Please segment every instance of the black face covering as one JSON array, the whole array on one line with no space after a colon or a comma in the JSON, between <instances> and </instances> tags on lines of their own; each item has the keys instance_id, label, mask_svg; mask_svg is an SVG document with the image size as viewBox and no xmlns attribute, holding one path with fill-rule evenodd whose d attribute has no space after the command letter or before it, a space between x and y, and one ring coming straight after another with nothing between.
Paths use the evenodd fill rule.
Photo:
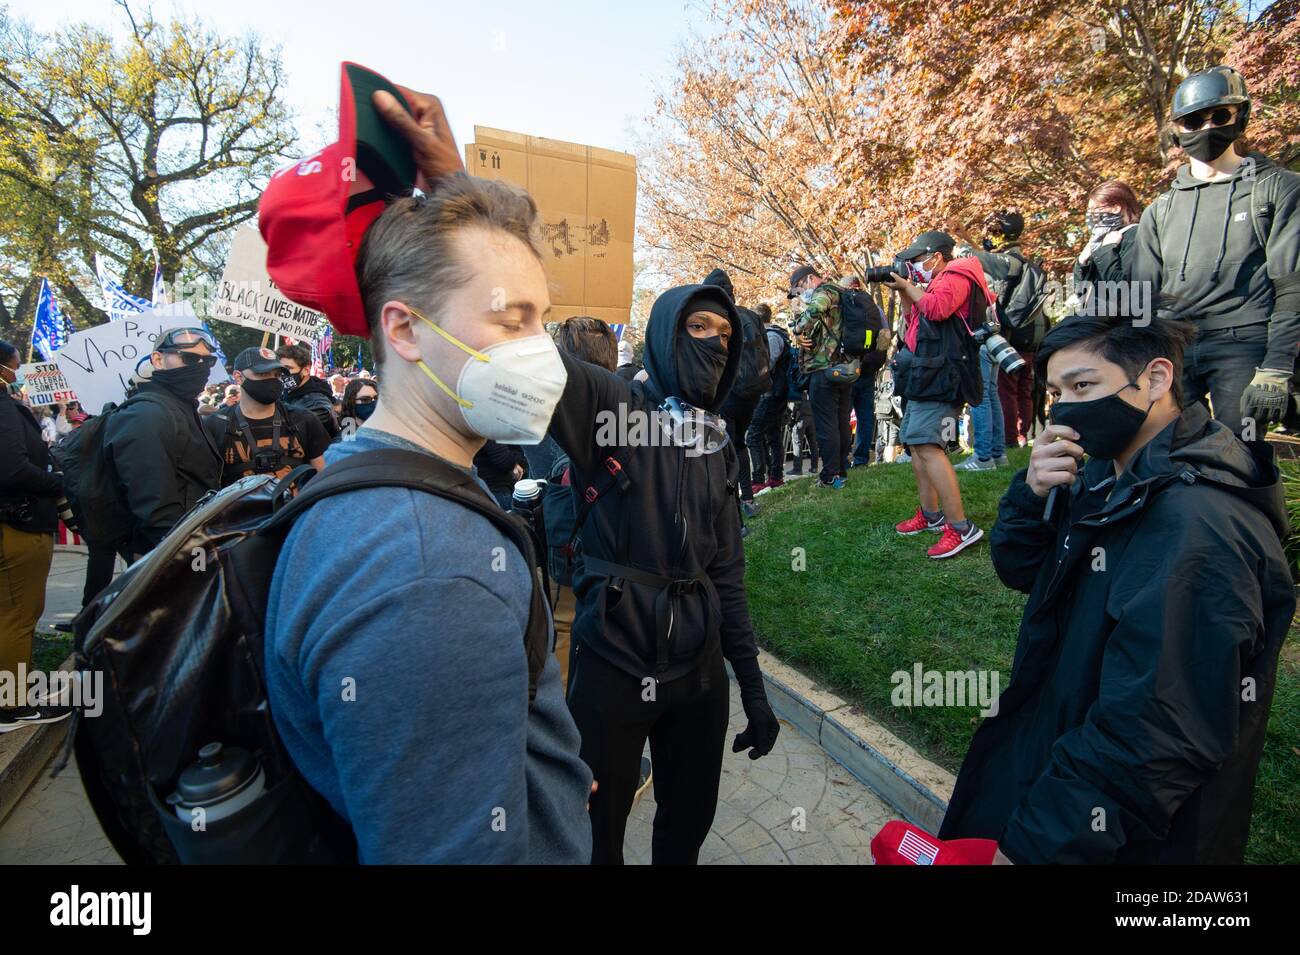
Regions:
<instances>
[{"instance_id":1,"label":"black face covering","mask_svg":"<svg viewBox=\"0 0 1300 955\"><path fill-rule=\"evenodd\" d=\"M713 402L727 364L728 353L719 335L697 339L684 329L678 332L679 338L676 350L676 366L680 397L688 403L713 411Z\"/></svg>"},{"instance_id":2,"label":"black face covering","mask_svg":"<svg viewBox=\"0 0 1300 955\"><path fill-rule=\"evenodd\" d=\"M1190 156L1200 161L1208 163L1223 154L1240 135L1239 124L1235 122L1227 126L1203 128L1193 132L1179 132L1177 136L1178 144Z\"/></svg>"},{"instance_id":3,"label":"black face covering","mask_svg":"<svg viewBox=\"0 0 1300 955\"><path fill-rule=\"evenodd\" d=\"M211 370L209 366L198 364L166 369L154 368L149 380L185 401L194 402L207 383Z\"/></svg>"},{"instance_id":4,"label":"black face covering","mask_svg":"<svg viewBox=\"0 0 1300 955\"><path fill-rule=\"evenodd\" d=\"M1112 460L1129 446L1148 416L1151 405L1144 411L1119 398L1119 391L1099 399L1077 402L1055 402L1051 409L1051 422L1073 428L1080 436L1078 443L1090 457ZM1137 382L1131 382L1118 391L1132 387L1141 389Z\"/></svg>"},{"instance_id":5,"label":"black face covering","mask_svg":"<svg viewBox=\"0 0 1300 955\"><path fill-rule=\"evenodd\" d=\"M243 391L255 402L266 405L274 404L283 395L283 382L278 378L266 380L251 380L246 378L241 386Z\"/></svg>"}]
</instances>

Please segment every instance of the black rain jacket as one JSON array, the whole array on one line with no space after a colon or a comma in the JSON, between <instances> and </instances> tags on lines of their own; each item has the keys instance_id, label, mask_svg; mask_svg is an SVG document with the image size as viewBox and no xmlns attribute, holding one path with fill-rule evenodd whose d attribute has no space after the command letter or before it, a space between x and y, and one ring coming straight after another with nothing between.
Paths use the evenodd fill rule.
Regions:
<instances>
[{"instance_id":1,"label":"black rain jacket","mask_svg":"<svg viewBox=\"0 0 1300 955\"><path fill-rule=\"evenodd\" d=\"M1264 741L1280 649L1295 609L1293 582L1281 544L1289 528L1279 474L1267 444L1241 442L1197 402L1144 447L1117 480L1111 461L1089 460L1067 501L1058 502L1052 527L1042 521L1044 501L1032 493L1021 470L1002 500L990 543L994 567L1007 586L1029 593L1009 685L971 743L940 833L941 838L992 837L1014 863L1242 863L1251 814L1254 781Z\"/></svg>"}]
</instances>

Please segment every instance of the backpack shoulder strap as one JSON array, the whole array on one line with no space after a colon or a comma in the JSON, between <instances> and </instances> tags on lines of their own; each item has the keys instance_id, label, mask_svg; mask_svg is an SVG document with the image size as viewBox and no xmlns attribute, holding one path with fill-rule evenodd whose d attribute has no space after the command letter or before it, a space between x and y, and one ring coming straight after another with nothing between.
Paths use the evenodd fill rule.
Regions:
<instances>
[{"instance_id":1,"label":"backpack shoulder strap","mask_svg":"<svg viewBox=\"0 0 1300 955\"><path fill-rule=\"evenodd\" d=\"M520 518L504 511L469 474L431 455L398 448L385 448L352 455L327 467L317 478L308 475L309 464L296 469L277 486L276 500L281 500L280 489L307 476L307 482L301 493L289 503L278 509L258 530L259 536L285 530L311 506L325 498L360 489L380 487L405 487L454 501L485 517L516 545L524 556L532 584L529 620L525 634L525 647L529 665L529 702L534 701L538 679L550 649L548 605L536 572L537 562L529 531Z\"/></svg>"}]
</instances>

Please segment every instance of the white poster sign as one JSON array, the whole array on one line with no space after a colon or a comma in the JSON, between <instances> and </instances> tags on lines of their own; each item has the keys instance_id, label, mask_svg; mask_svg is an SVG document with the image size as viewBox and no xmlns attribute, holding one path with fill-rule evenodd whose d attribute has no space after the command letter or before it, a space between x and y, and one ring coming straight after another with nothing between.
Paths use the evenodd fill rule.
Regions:
<instances>
[{"instance_id":1,"label":"white poster sign","mask_svg":"<svg viewBox=\"0 0 1300 955\"><path fill-rule=\"evenodd\" d=\"M211 311L213 318L266 332L317 342L322 338L328 323L324 314L296 303L284 296L269 276L266 266L267 248L256 226L245 226L236 231Z\"/></svg>"},{"instance_id":2,"label":"white poster sign","mask_svg":"<svg viewBox=\"0 0 1300 955\"><path fill-rule=\"evenodd\" d=\"M89 414L97 414L106 403L124 401L128 383L138 364L152 353L154 343L166 329L178 327L202 327L191 306L182 302L124 315L120 320L106 323L75 333L55 355L57 366ZM209 384L225 382L230 376L219 363L213 366Z\"/></svg>"},{"instance_id":3,"label":"white poster sign","mask_svg":"<svg viewBox=\"0 0 1300 955\"><path fill-rule=\"evenodd\" d=\"M56 363L33 363L20 366L19 373L25 380L25 395L32 406L44 406L67 403L78 399Z\"/></svg>"}]
</instances>

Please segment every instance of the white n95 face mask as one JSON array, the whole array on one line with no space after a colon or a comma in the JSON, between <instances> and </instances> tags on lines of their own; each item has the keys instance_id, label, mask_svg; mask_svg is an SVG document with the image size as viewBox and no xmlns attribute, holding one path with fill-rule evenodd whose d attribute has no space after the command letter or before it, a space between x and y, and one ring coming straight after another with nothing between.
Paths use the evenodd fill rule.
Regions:
<instances>
[{"instance_id":1,"label":"white n95 face mask","mask_svg":"<svg viewBox=\"0 0 1300 955\"><path fill-rule=\"evenodd\" d=\"M567 383L567 373L554 343L548 335L541 334L499 343L480 351L464 343L412 308L411 312L427 323L440 335L470 356L461 369L454 391L421 360L417 364L432 381L458 405L468 429L478 435L505 444L532 445L540 443L545 436L553 413Z\"/></svg>"}]
</instances>

